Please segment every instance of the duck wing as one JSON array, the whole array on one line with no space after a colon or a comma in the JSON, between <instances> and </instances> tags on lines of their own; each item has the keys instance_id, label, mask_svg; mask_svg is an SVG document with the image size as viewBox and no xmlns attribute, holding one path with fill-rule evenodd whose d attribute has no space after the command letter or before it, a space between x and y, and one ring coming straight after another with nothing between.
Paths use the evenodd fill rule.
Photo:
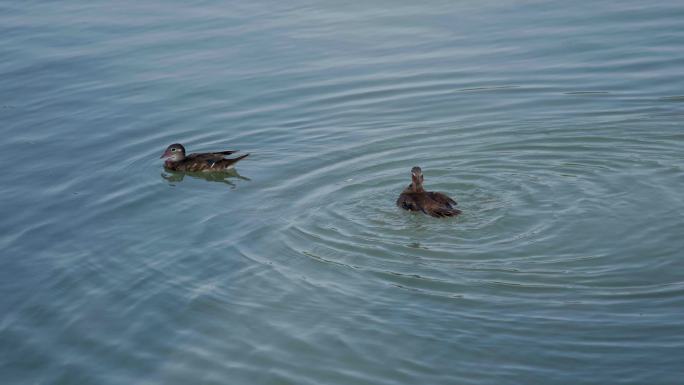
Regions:
<instances>
[{"instance_id":1,"label":"duck wing","mask_svg":"<svg viewBox=\"0 0 684 385\"><path fill-rule=\"evenodd\" d=\"M456 209L449 206L438 206L434 205L436 206L432 206L425 208L424 212L434 217L452 217L461 214L461 210Z\"/></svg>"},{"instance_id":2,"label":"duck wing","mask_svg":"<svg viewBox=\"0 0 684 385\"><path fill-rule=\"evenodd\" d=\"M434 201L446 206L451 207L452 205L455 206L457 205L457 202L443 193L437 192L427 192L428 196Z\"/></svg>"},{"instance_id":3,"label":"duck wing","mask_svg":"<svg viewBox=\"0 0 684 385\"><path fill-rule=\"evenodd\" d=\"M222 155L214 156L208 156L212 154L192 154L186 157L183 161L168 166L169 169L177 171L193 172L212 171L224 171L249 155L247 154L231 159L225 159Z\"/></svg>"},{"instance_id":4,"label":"duck wing","mask_svg":"<svg viewBox=\"0 0 684 385\"><path fill-rule=\"evenodd\" d=\"M426 202L425 208L424 212L434 217L450 217L455 216L461 214L461 210L457 209L451 206L457 204L456 202L445 194L437 192L426 192L427 197L429 197L429 203Z\"/></svg>"},{"instance_id":5,"label":"duck wing","mask_svg":"<svg viewBox=\"0 0 684 385\"><path fill-rule=\"evenodd\" d=\"M419 203L416 200L415 194L413 194L404 192L400 194L400 195L396 202L397 206L406 210L413 211L421 211Z\"/></svg>"},{"instance_id":6,"label":"duck wing","mask_svg":"<svg viewBox=\"0 0 684 385\"><path fill-rule=\"evenodd\" d=\"M436 200L429 192L419 193L403 192L396 201L397 206L404 209L412 211L420 211L428 215L439 218L446 217L452 217L461 214L461 210L452 207L450 202L457 203L445 195L437 193L438 194Z\"/></svg>"},{"instance_id":7,"label":"duck wing","mask_svg":"<svg viewBox=\"0 0 684 385\"><path fill-rule=\"evenodd\" d=\"M210 169L213 170L218 170L216 171L224 170L233 166L238 162L243 159L250 155L248 154L250 153L239 156L238 158L226 159L223 158L210 164Z\"/></svg>"},{"instance_id":8,"label":"duck wing","mask_svg":"<svg viewBox=\"0 0 684 385\"><path fill-rule=\"evenodd\" d=\"M201 160L208 161L218 161L222 159L226 156L238 152L236 151L221 151L223 152L201 153L193 153L186 156L187 160L197 161Z\"/></svg>"}]
</instances>

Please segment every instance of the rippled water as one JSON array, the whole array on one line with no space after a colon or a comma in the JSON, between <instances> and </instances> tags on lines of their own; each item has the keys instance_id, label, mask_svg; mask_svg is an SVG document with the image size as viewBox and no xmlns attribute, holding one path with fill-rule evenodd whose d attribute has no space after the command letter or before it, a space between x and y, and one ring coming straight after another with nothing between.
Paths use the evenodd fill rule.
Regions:
<instances>
[{"instance_id":1,"label":"rippled water","mask_svg":"<svg viewBox=\"0 0 684 385\"><path fill-rule=\"evenodd\" d=\"M219 3L139 0L114 2L0 1L0 146L2 218L0 225L0 377L9 384L680 384L684 374L684 128L684 5L679 1L522 1L366 2L350 5L321 1ZM216 179L164 173L158 156L172 142L183 142L191 151L237 149L251 153L234 174ZM455 196L464 215L444 221L400 211L393 204L415 165L423 167L427 187Z\"/></svg>"}]
</instances>

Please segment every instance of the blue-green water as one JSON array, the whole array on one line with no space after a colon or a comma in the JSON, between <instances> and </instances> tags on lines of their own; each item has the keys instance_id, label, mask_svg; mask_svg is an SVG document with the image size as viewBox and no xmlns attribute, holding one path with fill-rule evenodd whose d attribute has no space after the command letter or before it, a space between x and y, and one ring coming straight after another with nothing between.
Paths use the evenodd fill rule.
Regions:
<instances>
[{"instance_id":1,"label":"blue-green water","mask_svg":"<svg viewBox=\"0 0 684 385\"><path fill-rule=\"evenodd\" d=\"M684 378L684 6L681 1L368 1L347 5L330 1L251 2L99 1L0 1L0 203L0 383L12 384L676 384ZM165 174L158 156L172 142L182 142L192 151L238 149L252 154L238 166L239 175L220 180ZM410 167L422 166L427 187L454 195L464 215L443 221L398 210L393 201L410 180Z\"/></svg>"}]
</instances>

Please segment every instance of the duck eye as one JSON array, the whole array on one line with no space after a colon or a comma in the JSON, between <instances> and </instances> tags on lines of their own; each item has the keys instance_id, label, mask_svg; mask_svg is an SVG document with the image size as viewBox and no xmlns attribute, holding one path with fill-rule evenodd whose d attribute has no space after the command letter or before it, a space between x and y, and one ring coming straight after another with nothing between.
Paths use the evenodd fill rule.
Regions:
<instances>
[{"instance_id":1,"label":"duck eye","mask_svg":"<svg viewBox=\"0 0 684 385\"><path fill-rule=\"evenodd\" d=\"M171 151L174 152L177 150L174 148L172 148Z\"/></svg>"}]
</instances>

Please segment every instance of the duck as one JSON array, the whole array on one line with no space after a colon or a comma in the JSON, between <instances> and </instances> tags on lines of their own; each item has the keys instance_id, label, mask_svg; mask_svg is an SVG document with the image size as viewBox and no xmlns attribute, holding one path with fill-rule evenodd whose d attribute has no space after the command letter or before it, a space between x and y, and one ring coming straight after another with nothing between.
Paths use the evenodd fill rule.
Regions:
<instances>
[{"instance_id":1,"label":"duck","mask_svg":"<svg viewBox=\"0 0 684 385\"><path fill-rule=\"evenodd\" d=\"M183 145L179 143L175 143L168 146L164 153L159 157L165 159L164 166L168 171L193 172L220 172L227 171L234 168L237 162L247 157L250 154L246 154L230 159L224 158L238 151L223 151L207 153L192 153L186 156L186 151Z\"/></svg>"},{"instance_id":2,"label":"duck","mask_svg":"<svg viewBox=\"0 0 684 385\"><path fill-rule=\"evenodd\" d=\"M459 215L462 211L453 207L457 205L457 202L448 196L442 193L425 191L423 187L423 181L424 179L421 168L416 166L411 169L412 183L403 190L396 202L397 206L406 210L420 212L435 217L451 217Z\"/></svg>"}]
</instances>

